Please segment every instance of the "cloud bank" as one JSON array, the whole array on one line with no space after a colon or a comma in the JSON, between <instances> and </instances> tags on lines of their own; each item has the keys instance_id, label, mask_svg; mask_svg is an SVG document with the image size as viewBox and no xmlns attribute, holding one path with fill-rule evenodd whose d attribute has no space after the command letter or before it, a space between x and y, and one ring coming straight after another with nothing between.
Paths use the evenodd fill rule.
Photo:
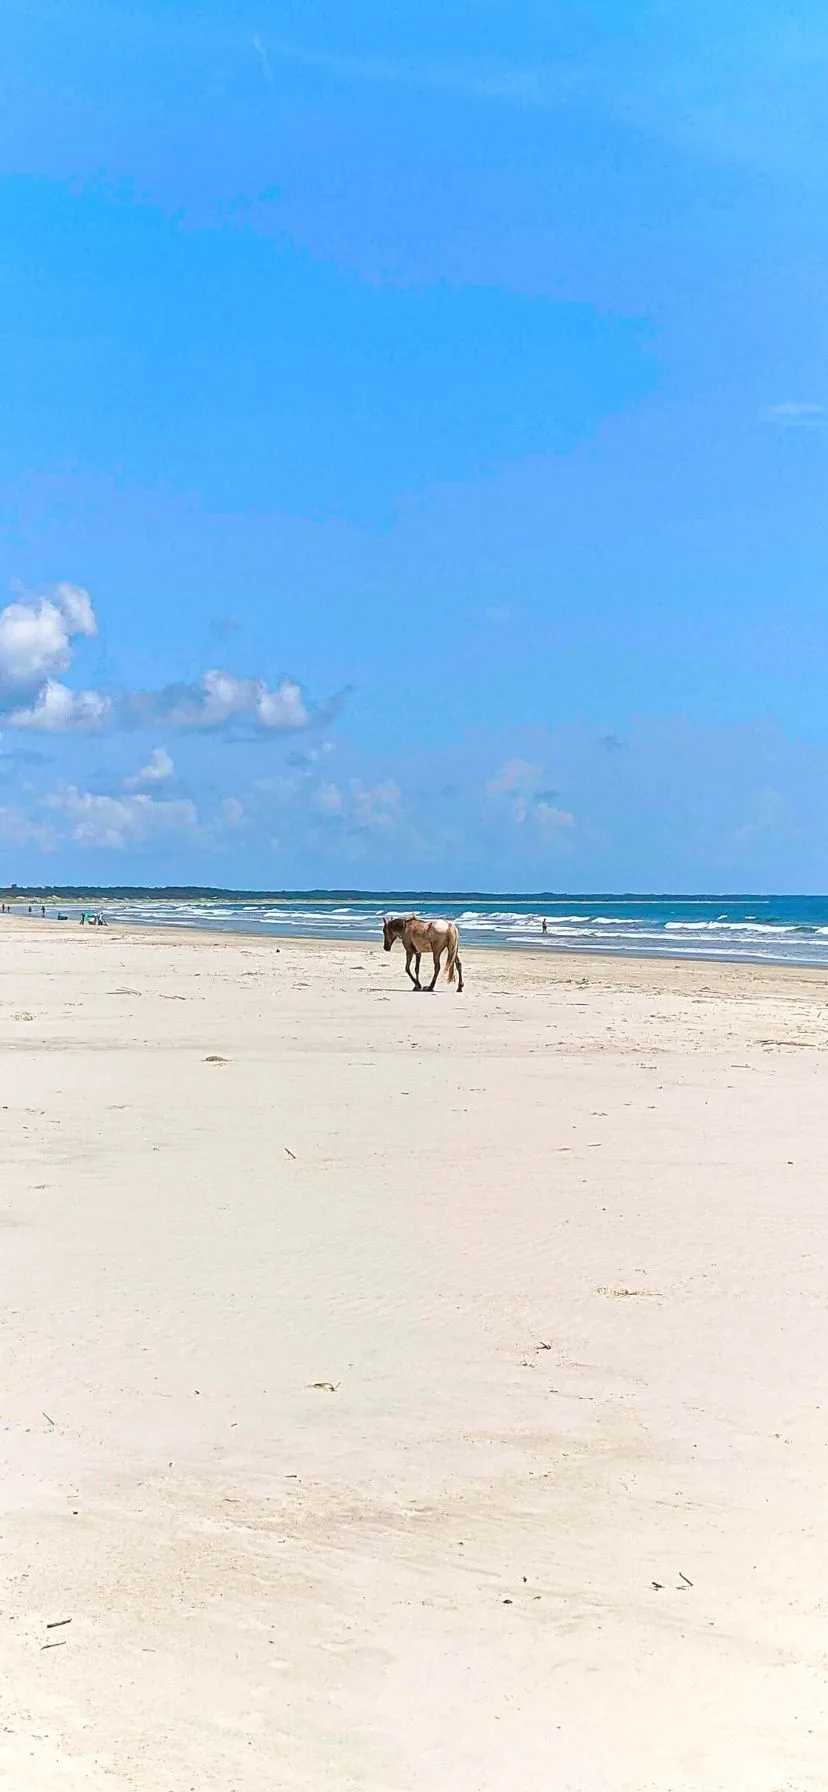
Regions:
<instances>
[{"instance_id":1,"label":"cloud bank","mask_svg":"<svg viewBox=\"0 0 828 1792\"><path fill-rule=\"evenodd\" d=\"M138 723L163 722L166 726L188 730L217 730L233 722L246 722L265 730L293 729L300 730L308 726L311 719L299 685L286 678L274 689L270 689L264 680L242 677L212 668L194 683L170 686L158 692L135 693L122 701L121 712L126 722Z\"/></svg>"},{"instance_id":2,"label":"cloud bank","mask_svg":"<svg viewBox=\"0 0 828 1792\"><path fill-rule=\"evenodd\" d=\"M112 700L95 691L90 690L74 692L57 680L47 679L31 706L12 710L5 718L7 725L16 728L48 733L89 732L102 728L112 717Z\"/></svg>"},{"instance_id":3,"label":"cloud bank","mask_svg":"<svg viewBox=\"0 0 828 1792\"><path fill-rule=\"evenodd\" d=\"M171 800L156 799L145 793L119 797L82 792L70 784L46 799L46 806L59 813L70 838L85 846L121 847L141 844L160 834L194 835L199 824L195 806L189 799Z\"/></svg>"},{"instance_id":4,"label":"cloud bank","mask_svg":"<svg viewBox=\"0 0 828 1792\"><path fill-rule=\"evenodd\" d=\"M138 728L162 724L183 731L217 731L234 727L261 733L304 730L314 720L299 684L286 677L272 689L264 679L243 676L211 667L192 683L179 683L158 690L110 693L89 689L74 690L57 676L71 669L75 640L97 636L97 622L89 593L81 587L62 582L37 592L21 592L0 611L0 709L5 727L44 733L92 733L109 727Z\"/></svg>"}]
</instances>

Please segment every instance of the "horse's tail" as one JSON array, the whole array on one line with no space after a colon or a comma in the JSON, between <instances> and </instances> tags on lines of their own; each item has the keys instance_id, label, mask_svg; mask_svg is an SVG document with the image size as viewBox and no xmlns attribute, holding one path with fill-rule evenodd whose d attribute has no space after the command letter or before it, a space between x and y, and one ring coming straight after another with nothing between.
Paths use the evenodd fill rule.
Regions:
<instances>
[{"instance_id":1,"label":"horse's tail","mask_svg":"<svg viewBox=\"0 0 828 1792\"><path fill-rule=\"evenodd\" d=\"M448 929L448 948L446 964L446 979L448 983L454 982L455 978L457 961L459 950L459 934L455 923L450 923Z\"/></svg>"}]
</instances>

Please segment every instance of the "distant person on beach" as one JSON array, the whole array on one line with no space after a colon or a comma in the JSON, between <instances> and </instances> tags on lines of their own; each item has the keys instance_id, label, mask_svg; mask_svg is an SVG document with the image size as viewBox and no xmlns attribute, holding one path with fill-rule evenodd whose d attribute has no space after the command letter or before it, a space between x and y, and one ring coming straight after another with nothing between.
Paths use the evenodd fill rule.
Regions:
<instances>
[{"instance_id":1,"label":"distant person on beach","mask_svg":"<svg viewBox=\"0 0 828 1792\"><path fill-rule=\"evenodd\" d=\"M545 916L542 921L542 934L546 935L548 930L547 927L547 921Z\"/></svg>"}]
</instances>

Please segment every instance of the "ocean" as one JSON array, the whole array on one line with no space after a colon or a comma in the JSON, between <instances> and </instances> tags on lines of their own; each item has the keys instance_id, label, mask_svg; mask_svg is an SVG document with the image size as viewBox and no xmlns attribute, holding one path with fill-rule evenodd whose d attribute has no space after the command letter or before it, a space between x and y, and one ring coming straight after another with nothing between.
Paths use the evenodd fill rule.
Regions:
<instances>
[{"instance_id":1,"label":"ocean","mask_svg":"<svg viewBox=\"0 0 828 1792\"><path fill-rule=\"evenodd\" d=\"M48 912L79 916L82 908L100 908L110 919L162 926L184 926L259 935L377 940L383 913L417 912L456 918L466 943L478 946L781 963L828 967L828 897L777 896L531 895L424 894L419 892L260 894L137 891L128 893L91 893L86 902L76 893L46 899ZM540 929L543 916L547 921L547 935Z\"/></svg>"}]
</instances>

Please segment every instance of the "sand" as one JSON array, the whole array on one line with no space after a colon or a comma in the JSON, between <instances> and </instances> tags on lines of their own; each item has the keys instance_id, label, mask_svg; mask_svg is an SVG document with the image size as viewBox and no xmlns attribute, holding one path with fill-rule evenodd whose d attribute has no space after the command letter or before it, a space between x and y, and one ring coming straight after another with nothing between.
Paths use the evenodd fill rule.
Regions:
<instances>
[{"instance_id":1,"label":"sand","mask_svg":"<svg viewBox=\"0 0 828 1792\"><path fill-rule=\"evenodd\" d=\"M0 1783L23 1792L272 1792L805 1792L828 1786L826 1499L828 1495L828 1228L824 1145L828 1088L828 983L821 973L468 951L466 994L410 995L399 956L364 947L71 926L14 918L0 922L3 1600L0 1606Z\"/></svg>"}]
</instances>

